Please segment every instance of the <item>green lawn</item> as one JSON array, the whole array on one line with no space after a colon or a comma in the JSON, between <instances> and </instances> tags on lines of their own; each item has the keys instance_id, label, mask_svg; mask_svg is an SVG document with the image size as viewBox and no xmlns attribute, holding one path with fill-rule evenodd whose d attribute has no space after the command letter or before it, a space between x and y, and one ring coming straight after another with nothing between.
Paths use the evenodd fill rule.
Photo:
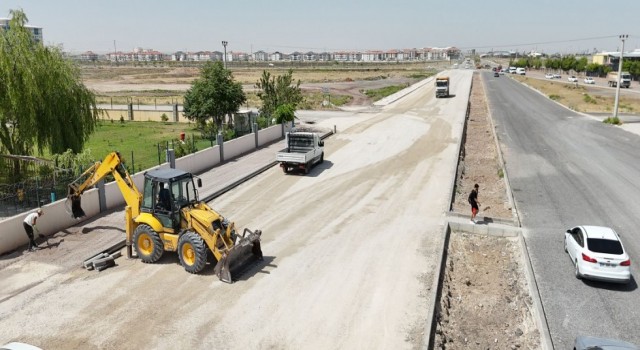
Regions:
<instances>
[{"instance_id":1,"label":"green lawn","mask_svg":"<svg viewBox=\"0 0 640 350\"><path fill-rule=\"evenodd\" d=\"M211 146L211 141L201 139L199 131L195 127L193 123L172 123L132 121L118 122L100 121L95 131L85 145L85 149L89 149L96 160L100 160L109 153L113 151L119 151L124 158L127 165L132 173L154 166L158 164L158 143L166 146L167 141L172 148L172 141L177 142L181 132L185 133L186 141L190 143L193 136L196 149L201 150ZM160 155L160 161L164 163L164 150Z\"/></svg>"},{"instance_id":2,"label":"green lawn","mask_svg":"<svg viewBox=\"0 0 640 350\"><path fill-rule=\"evenodd\" d=\"M391 86L388 86L383 88L377 89L367 90L363 92L369 97L375 101L377 101L383 98L393 94L407 87L407 85L395 85Z\"/></svg>"}]
</instances>

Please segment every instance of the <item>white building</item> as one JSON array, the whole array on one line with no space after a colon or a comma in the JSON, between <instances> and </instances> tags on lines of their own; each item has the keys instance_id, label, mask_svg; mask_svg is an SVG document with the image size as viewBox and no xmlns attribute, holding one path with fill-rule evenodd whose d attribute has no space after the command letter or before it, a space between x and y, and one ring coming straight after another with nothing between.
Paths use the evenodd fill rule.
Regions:
<instances>
[{"instance_id":1,"label":"white building","mask_svg":"<svg viewBox=\"0 0 640 350\"><path fill-rule=\"evenodd\" d=\"M29 25L25 25L25 28L30 31L33 36L34 40L38 43L42 43L43 41L42 27L31 26ZM8 30L9 28L9 23L11 19L5 18L0 18L0 28L4 30Z\"/></svg>"}]
</instances>

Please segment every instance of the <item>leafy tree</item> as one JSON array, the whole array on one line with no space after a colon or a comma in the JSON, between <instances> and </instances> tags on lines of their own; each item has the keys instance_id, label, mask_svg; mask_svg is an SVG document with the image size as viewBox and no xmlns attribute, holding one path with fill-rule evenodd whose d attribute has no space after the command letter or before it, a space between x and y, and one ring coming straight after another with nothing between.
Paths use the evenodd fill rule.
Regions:
<instances>
[{"instance_id":1,"label":"leafy tree","mask_svg":"<svg viewBox=\"0 0 640 350\"><path fill-rule=\"evenodd\" d=\"M100 113L96 105L95 95L82 84L79 69L70 61L65 59L59 48L49 48L35 42L31 34L24 26L28 21L26 15L20 10L12 10L8 31L0 29L0 141L3 151L15 155L31 155L36 149L40 155L47 147L51 153L61 153L69 149L76 153L81 151L90 134L93 132ZM16 160L13 164L15 176L20 174L20 164Z\"/></svg>"},{"instance_id":2,"label":"leafy tree","mask_svg":"<svg viewBox=\"0 0 640 350\"><path fill-rule=\"evenodd\" d=\"M588 64L588 61L586 57L580 57L582 58L578 59L574 68L575 71L585 71Z\"/></svg>"},{"instance_id":3,"label":"leafy tree","mask_svg":"<svg viewBox=\"0 0 640 350\"><path fill-rule=\"evenodd\" d=\"M281 123L289 122L293 121L296 117L295 116L295 111L294 107L290 104L289 103L285 103L278 106L275 111L273 115L276 120L276 122L280 124Z\"/></svg>"},{"instance_id":4,"label":"leafy tree","mask_svg":"<svg viewBox=\"0 0 640 350\"><path fill-rule=\"evenodd\" d=\"M257 94L263 103L260 109L261 114L268 117L273 116L279 106L287 104L294 113L300 103L304 101L300 87L300 80L294 85L292 85L292 76L293 72L290 68L285 75L280 75L276 77L272 76L268 71L264 70L261 79L256 83L256 87L261 90Z\"/></svg>"},{"instance_id":5,"label":"leafy tree","mask_svg":"<svg viewBox=\"0 0 640 350\"><path fill-rule=\"evenodd\" d=\"M239 107L246 101L246 97L239 82L235 82L231 72L223 67L222 61L208 62L201 69L200 77L193 83L191 87L184 96L184 113L187 119L197 122L200 127L206 126L208 121L212 120L215 125L215 130L220 131L226 115L230 116L234 113L238 111Z\"/></svg>"}]
</instances>

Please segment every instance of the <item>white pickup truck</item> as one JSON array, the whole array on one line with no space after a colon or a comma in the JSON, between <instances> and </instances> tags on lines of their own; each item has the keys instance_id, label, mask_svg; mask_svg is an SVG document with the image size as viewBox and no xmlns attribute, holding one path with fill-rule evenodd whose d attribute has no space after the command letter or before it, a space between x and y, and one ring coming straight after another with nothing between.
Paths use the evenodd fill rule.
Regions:
<instances>
[{"instance_id":1,"label":"white pickup truck","mask_svg":"<svg viewBox=\"0 0 640 350\"><path fill-rule=\"evenodd\" d=\"M285 174L297 169L303 170L305 174L309 173L311 167L318 163L322 163L324 159L324 143L320 138L318 134L309 132L291 132L286 134L286 138L287 148L281 151L276 154L276 161L279 162Z\"/></svg>"}]
</instances>

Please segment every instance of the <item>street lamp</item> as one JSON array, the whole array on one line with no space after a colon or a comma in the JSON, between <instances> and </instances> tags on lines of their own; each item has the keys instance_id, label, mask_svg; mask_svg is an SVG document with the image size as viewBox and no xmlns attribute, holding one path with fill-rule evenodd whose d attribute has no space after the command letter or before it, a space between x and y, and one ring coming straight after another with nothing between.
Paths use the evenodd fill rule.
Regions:
<instances>
[{"instance_id":1,"label":"street lamp","mask_svg":"<svg viewBox=\"0 0 640 350\"><path fill-rule=\"evenodd\" d=\"M226 47L228 43L227 41L222 41L222 44L224 48L224 67L226 70L227 66L227 60Z\"/></svg>"},{"instance_id":2,"label":"street lamp","mask_svg":"<svg viewBox=\"0 0 640 350\"><path fill-rule=\"evenodd\" d=\"M620 91L621 77L623 61L623 57L625 40L628 38L628 34L622 34L624 35L619 35L619 39L620 38L622 42L622 46L620 54L619 64L618 71L616 87L616 90L614 106L614 113L613 118L617 118L618 116L619 97Z\"/></svg>"}]
</instances>

